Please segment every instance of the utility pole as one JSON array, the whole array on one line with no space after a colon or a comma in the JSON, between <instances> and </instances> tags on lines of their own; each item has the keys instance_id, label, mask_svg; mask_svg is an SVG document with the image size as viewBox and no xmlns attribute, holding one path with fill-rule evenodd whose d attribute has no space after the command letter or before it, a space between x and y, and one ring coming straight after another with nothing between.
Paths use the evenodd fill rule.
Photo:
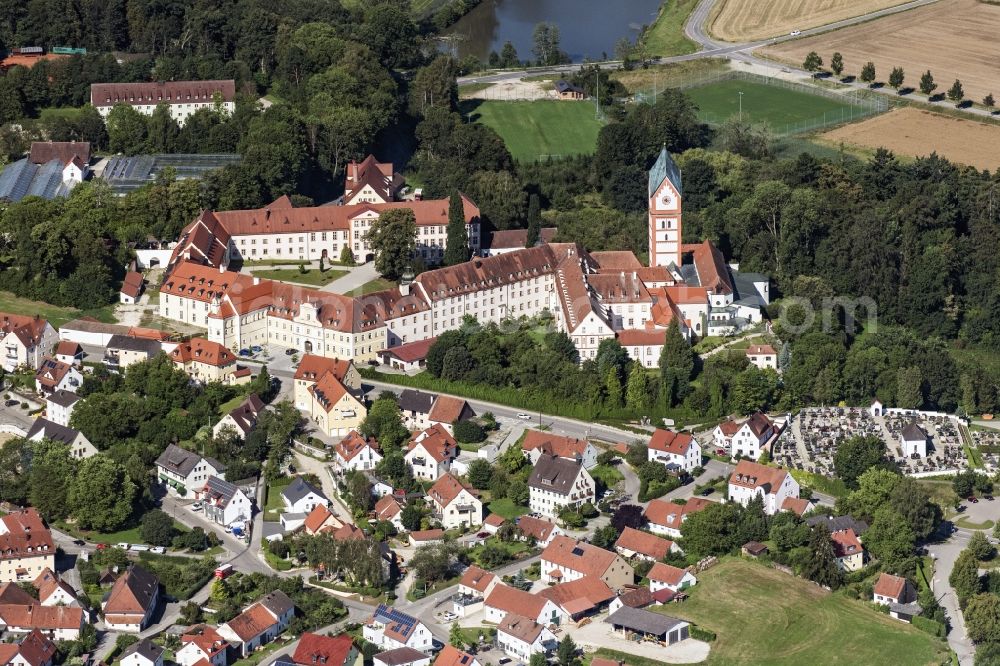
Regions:
<instances>
[{"instance_id":1,"label":"utility pole","mask_svg":"<svg viewBox=\"0 0 1000 666\"><path fill-rule=\"evenodd\" d=\"M742 120L742 103L743 91L738 91L739 99L739 118L741 122Z\"/></svg>"},{"instance_id":2,"label":"utility pole","mask_svg":"<svg viewBox=\"0 0 1000 666\"><path fill-rule=\"evenodd\" d=\"M596 108L595 115L595 119L599 120L600 116L600 93L599 89L600 79L599 75L600 73L600 68L598 65L595 70L595 75L597 79L597 87L596 85L597 93Z\"/></svg>"}]
</instances>

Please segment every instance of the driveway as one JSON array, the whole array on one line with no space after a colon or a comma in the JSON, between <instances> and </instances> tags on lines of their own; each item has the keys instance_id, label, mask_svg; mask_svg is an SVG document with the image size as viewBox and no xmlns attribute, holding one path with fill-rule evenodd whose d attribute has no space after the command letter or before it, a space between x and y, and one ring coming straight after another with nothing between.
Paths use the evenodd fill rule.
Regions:
<instances>
[{"instance_id":1,"label":"driveway","mask_svg":"<svg viewBox=\"0 0 1000 666\"><path fill-rule=\"evenodd\" d=\"M951 630L947 637L949 646L957 655L961 666L972 666L974 661L975 647L967 635L963 616L960 610L957 598L949 582L949 578L959 554L967 545L972 533L970 530L959 529L947 542L928 545L928 551L935 559L935 569L931 587L939 602L945 609L951 624Z\"/></svg>"},{"instance_id":2,"label":"driveway","mask_svg":"<svg viewBox=\"0 0 1000 666\"><path fill-rule=\"evenodd\" d=\"M604 622L607 615L603 613L584 626L572 628L569 632L576 643L587 649L595 650L602 647L664 663L702 663L708 658L710 647L708 643L690 638L670 646L664 647L656 643L626 640L621 634L615 633L610 625Z\"/></svg>"},{"instance_id":3,"label":"driveway","mask_svg":"<svg viewBox=\"0 0 1000 666\"><path fill-rule=\"evenodd\" d=\"M379 277L373 262L368 263L349 269L348 274L341 277L322 287L321 291L333 292L342 294L350 292ZM340 271L343 267L335 267Z\"/></svg>"}]
</instances>

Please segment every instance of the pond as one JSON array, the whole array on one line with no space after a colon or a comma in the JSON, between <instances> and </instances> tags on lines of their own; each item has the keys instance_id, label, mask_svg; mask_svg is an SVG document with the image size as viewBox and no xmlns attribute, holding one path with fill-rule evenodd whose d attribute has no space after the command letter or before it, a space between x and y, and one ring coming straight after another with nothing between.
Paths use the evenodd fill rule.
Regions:
<instances>
[{"instance_id":1,"label":"pond","mask_svg":"<svg viewBox=\"0 0 1000 666\"><path fill-rule=\"evenodd\" d=\"M508 39L514 45L521 60L532 59L533 31L537 23L548 22L559 27L562 49L576 62L614 57L614 45L620 38L627 37L634 41L643 26L654 22L661 0L483 0L480 4L448 30L448 34L457 36L453 46L460 58L472 54L485 62L491 51L499 51Z\"/></svg>"}]
</instances>

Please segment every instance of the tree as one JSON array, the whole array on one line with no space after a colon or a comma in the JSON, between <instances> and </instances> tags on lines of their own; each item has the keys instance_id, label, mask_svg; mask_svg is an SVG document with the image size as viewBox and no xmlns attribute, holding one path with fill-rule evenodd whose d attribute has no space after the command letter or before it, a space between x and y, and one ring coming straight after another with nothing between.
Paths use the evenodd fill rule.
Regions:
<instances>
[{"instance_id":1,"label":"tree","mask_svg":"<svg viewBox=\"0 0 1000 666\"><path fill-rule=\"evenodd\" d=\"M876 513L869 529L864 536L864 543L866 547L875 557L879 558L886 569L898 573L905 573L911 566L911 559L914 554L915 534L905 518L888 505L879 509Z\"/></svg>"},{"instance_id":2,"label":"tree","mask_svg":"<svg viewBox=\"0 0 1000 666\"><path fill-rule=\"evenodd\" d=\"M44 441L33 444L31 454L30 484L29 501L47 521L64 519L70 512L68 497L70 483L74 475L75 466L68 445L50 441Z\"/></svg>"},{"instance_id":3,"label":"tree","mask_svg":"<svg viewBox=\"0 0 1000 666\"><path fill-rule=\"evenodd\" d=\"M597 529L591 539L591 544L607 550L613 550L616 542L620 535L613 525L606 525Z\"/></svg>"},{"instance_id":4,"label":"tree","mask_svg":"<svg viewBox=\"0 0 1000 666\"><path fill-rule=\"evenodd\" d=\"M466 223L463 199L458 193L453 193L450 198L449 205L446 246L444 256L444 264L449 266L459 264L468 260L470 255L468 233Z\"/></svg>"},{"instance_id":5,"label":"tree","mask_svg":"<svg viewBox=\"0 0 1000 666\"><path fill-rule=\"evenodd\" d=\"M161 546L166 547L171 545L176 534L172 518L162 510L158 509L152 509L143 516L141 524L140 537L147 543L156 546Z\"/></svg>"},{"instance_id":6,"label":"tree","mask_svg":"<svg viewBox=\"0 0 1000 666\"><path fill-rule=\"evenodd\" d=\"M374 251L376 270L385 277L392 280L398 280L409 267L412 258L416 250L416 222L413 210L408 208L398 208L383 211L365 235L365 240Z\"/></svg>"},{"instance_id":7,"label":"tree","mask_svg":"<svg viewBox=\"0 0 1000 666\"><path fill-rule=\"evenodd\" d=\"M937 85L934 81L931 71L927 70L920 78L919 87L920 91L924 94L930 96L937 87Z\"/></svg>"},{"instance_id":8,"label":"tree","mask_svg":"<svg viewBox=\"0 0 1000 666\"><path fill-rule=\"evenodd\" d=\"M419 508L415 504L410 503L402 510L400 519L405 529L410 531L417 530L420 528L422 513Z\"/></svg>"},{"instance_id":9,"label":"tree","mask_svg":"<svg viewBox=\"0 0 1000 666\"><path fill-rule=\"evenodd\" d=\"M968 601L963 614L968 635L975 643L995 642L1000 641L1000 596L993 594L977 594Z\"/></svg>"},{"instance_id":10,"label":"tree","mask_svg":"<svg viewBox=\"0 0 1000 666\"><path fill-rule=\"evenodd\" d=\"M529 197L528 203L527 222L527 234L525 247L530 248L535 246L540 241L541 218L541 214L539 198L537 194L532 193Z\"/></svg>"},{"instance_id":11,"label":"tree","mask_svg":"<svg viewBox=\"0 0 1000 666\"><path fill-rule=\"evenodd\" d=\"M640 410L646 408L649 402L649 379L646 371L640 363L634 362L629 375L625 394L626 406L632 410Z\"/></svg>"},{"instance_id":12,"label":"tree","mask_svg":"<svg viewBox=\"0 0 1000 666\"><path fill-rule=\"evenodd\" d=\"M531 655L528 666L548 666L548 661L545 654L541 652L536 652Z\"/></svg>"},{"instance_id":13,"label":"tree","mask_svg":"<svg viewBox=\"0 0 1000 666\"><path fill-rule=\"evenodd\" d=\"M449 644L454 647L460 650L464 650L465 646L465 640L461 628L457 622L452 624L449 634Z\"/></svg>"},{"instance_id":14,"label":"tree","mask_svg":"<svg viewBox=\"0 0 1000 666\"><path fill-rule=\"evenodd\" d=\"M607 398L607 404L614 408L621 407L623 396L622 384L617 371L615 368L609 368L605 380L605 387Z\"/></svg>"},{"instance_id":15,"label":"tree","mask_svg":"<svg viewBox=\"0 0 1000 666\"><path fill-rule=\"evenodd\" d=\"M500 60L500 66L503 68L509 68L518 67L520 64L519 58L516 50L511 41L507 40L504 44L501 50L499 58Z\"/></svg>"},{"instance_id":16,"label":"tree","mask_svg":"<svg viewBox=\"0 0 1000 666\"><path fill-rule=\"evenodd\" d=\"M974 494L976 480L979 475L973 470L966 470L956 474L952 479L953 489L960 498L966 498Z\"/></svg>"},{"instance_id":17,"label":"tree","mask_svg":"<svg viewBox=\"0 0 1000 666\"><path fill-rule=\"evenodd\" d=\"M355 259L354 254L349 245L345 244L341 251L340 262L346 266L355 266Z\"/></svg>"},{"instance_id":18,"label":"tree","mask_svg":"<svg viewBox=\"0 0 1000 666\"><path fill-rule=\"evenodd\" d=\"M835 589L839 587L842 582L842 575L837 565L832 541L825 527L821 525L812 526L808 546L810 556L802 572L803 576L821 585Z\"/></svg>"},{"instance_id":19,"label":"tree","mask_svg":"<svg viewBox=\"0 0 1000 666\"><path fill-rule=\"evenodd\" d=\"M482 458L477 458L470 462L467 475L469 480L473 487L479 490L484 490L489 488L490 482L493 476L493 469L491 464L486 460Z\"/></svg>"},{"instance_id":20,"label":"tree","mask_svg":"<svg viewBox=\"0 0 1000 666\"><path fill-rule=\"evenodd\" d=\"M977 560L982 561L987 561L993 559L996 555L996 549L983 532L975 531L966 548L973 553Z\"/></svg>"},{"instance_id":21,"label":"tree","mask_svg":"<svg viewBox=\"0 0 1000 666\"><path fill-rule=\"evenodd\" d=\"M127 104L116 104L108 115L107 121L109 149L113 152L129 155L141 154L147 150L148 129L147 118L132 106Z\"/></svg>"},{"instance_id":22,"label":"tree","mask_svg":"<svg viewBox=\"0 0 1000 666\"><path fill-rule=\"evenodd\" d=\"M771 369L762 370L750 364L732 380L730 401L732 409L741 414L748 415L759 410L765 410L772 402L777 389L777 374Z\"/></svg>"},{"instance_id":23,"label":"tree","mask_svg":"<svg viewBox=\"0 0 1000 666\"><path fill-rule=\"evenodd\" d=\"M675 406L681 401L689 389L690 381L694 368L694 352L679 330L679 325L676 317L671 320L666 332L664 345L659 358L659 366L664 397L668 406Z\"/></svg>"},{"instance_id":24,"label":"tree","mask_svg":"<svg viewBox=\"0 0 1000 666\"><path fill-rule=\"evenodd\" d=\"M896 403L900 408L909 409L920 409L924 403L922 374L920 368L916 366L900 367L897 371Z\"/></svg>"},{"instance_id":25,"label":"tree","mask_svg":"<svg viewBox=\"0 0 1000 666\"><path fill-rule=\"evenodd\" d=\"M838 77L840 77L844 69L844 62L842 54L839 52L835 52L831 58L830 65L831 71Z\"/></svg>"},{"instance_id":26,"label":"tree","mask_svg":"<svg viewBox=\"0 0 1000 666\"><path fill-rule=\"evenodd\" d=\"M201 606L197 602L189 601L181 607L181 618L184 624L189 626L201 622L202 618Z\"/></svg>"},{"instance_id":27,"label":"tree","mask_svg":"<svg viewBox=\"0 0 1000 666\"><path fill-rule=\"evenodd\" d=\"M620 534L627 526L637 530L645 527L648 523L641 506L630 504L623 504L616 510L611 519L611 524Z\"/></svg>"},{"instance_id":28,"label":"tree","mask_svg":"<svg viewBox=\"0 0 1000 666\"><path fill-rule=\"evenodd\" d=\"M409 432L404 425L397 401L393 396L381 396L373 402L358 431L366 438L375 438L383 449L397 449L409 436Z\"/></svg>"},{"instance_id":29,"label":"tree","mask_svg":"<svg viewBox=\"0 0 1000 666\"><path fill-rule=\"evenodd\" d=\"M817 52L812 51L807 54L803 64L803 67L806 71L815 72L823 66L823 61Z\"/></svg>"},{"instance_id":30,"label":"tree","mask_svg":"<svg viewBox=\"0 0 1000 666\"><path fill-rule=\"evenodd\" d=\"M436 106L451 110L457 106L458 93L456 80L457 70L455 61L449 55L439 55L426 66L418 69L409 90L409 103L410 113L415 116L422 116L427 107Z\"/></svg>"},{"instance_id":31,"label":"tree","mask_svg":"<svg viewBox=\"0 0 1000 666\"><path fill-rule=\"evenodd\" d=\"M947 95L948 99L957 105L961 103L964 98L964 90L960 80L956 79L950 89L948 90Z\"/></svg>"},{"instance_id":32,"label":"tree","mask_svg":"<svg viewBox=\"0 0 1000 666\"><path fill-rule=\"evenodd\" d=\"M903 68L898 66L893 68L889 76L888 81L891 87L898 91L903 84L905 76Z\"/></svg>"},{"instance_id":33,"label":"tree","mask_svg":"<svg viewBox=\"0 0 1000 666\"><path fill-rule=\"evenodd\" d=\"M874 63L869 60L862 68L860 78L864 83L872 84L876 79L876 71Z\"/></svg>"},{"instance_id":34,"label":"tree","mask_svg":"<svg viewBox=\"0 0 1000 666\"><path fill-rule=\"evenodd\" d=\"M743 507L736 503L726 503L724 504L712 504L703 510L688 516L681 526L682 541L685 554L692 553L698 557L713 555L722 555L733 551L742 545L740 528L740 519Z\"/></svg>"},{"instance_id":35,"label":"tree","mask_svg":"<svg viewBox=\"0 0 1000 666\"><path fill-rule=\"evenodd\" d=\"M98 454L82 461L70 486L70 503L72 511L82 529L95 529L107 532L113 531L121 527L131 515L137 487L128 477L123 466L105 455Z\"/></svg>"},{"instance_id":36,"label":"tree","mask_svg":"<svg viewBox=\"0 0 1000 666\"><path fill-rule=\"evenodd\" d=\"M978 570L978 561L974 553L965 548L959 555L950 574L949 581L959 601L960 606L964 608L969 599L982 591L982 583Z\"/></svg>"},{"instance_id":37,"label":"tree","mask_svg":"<svg viewBox=\"0 0 1000 666\"><path fill-rule=\"evenodd\" d=\"M177 123L170 114L169 104L159 103L147 121L148 131L148 147L155 153L170 153L175 152L180 131Z\"/></svg>"},{"instance_id":38,"label":"tree","mask_svg":"<svg viewBox=\"0 0 1000 666\"><path fill-rule=\"evenodd\" d=\"M854 436L838 444L833 461L836 475L851 489L857 488L857 479L871 467L883 466L888 462L886 458L886 445L880 437L874 435L870 436Z\"/></svg>"},{"instance_id":39,"label":"tree","mask_svg":"<svg viewBox=\"0 0 1000 666\"><path fill-rule=\"evenodd\" d=\"M539 65L552 65L559 64L562 58L560 48L560 32L558 27L550 23L542 22L535 25L533 32L533 40L534 46L532 51L538 61Z\"/></svg>"},{"instance_id":40,"label":"tree","mask_svg":"<svg viewBox=\"0 0 1000 666\"><path fill-rule=\"evenodd\" d=\"M568 633L560 642L557 649L557 662L559 666L575 666L579 661L576 656L577 646L571 637Z\"/></svg>"},{"instance_id":41,"label":"tree","mask_svg":"<svg viewBox=\"0 0 1000 666\"><path fill-rule=\"evenodd\" d=\"M988 112L992 114L995 104L995 100L993 95L990 93L983 98L982 103Z\"/></svg>"},{"instance_id":42,"label":"tree","mask_svg":"<svg viewBox=\"0 0 1000 666\"><path fill-rule=\"evenodd\" d=\"M507 497L517 505L524 506L529 503L530 492L526 482L520 479L515 479L509 483Z\"/></svg>"}]
</instances>

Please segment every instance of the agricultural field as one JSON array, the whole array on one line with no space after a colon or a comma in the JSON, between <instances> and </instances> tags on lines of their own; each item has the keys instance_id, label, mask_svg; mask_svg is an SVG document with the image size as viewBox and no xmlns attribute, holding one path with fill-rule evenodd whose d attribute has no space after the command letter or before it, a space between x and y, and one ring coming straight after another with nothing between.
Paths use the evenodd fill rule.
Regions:
<instances>
[{"instance_id":1,"label":"agricultural field","mask_svg":"<svg viewBox=\"0 0 1000 666\"><path fill-rule=\"evenodd\" d=\"M685 91L699 107L699 117L705 122L712 124L720 123L740 113L740 93L742 92L742 111L744 118L754 123L765 123L780 134L788 125L813 120L822 121L826 113L832 121L838 117L850 118L852 106L848 103L809 93L740 79L728 79L688 89Z\"/></svg>"},{"instance_id":2,"label":"agricultural field","mask_svg":"<svg viewBox=\"0 0 1000 666\"><path fill-rule=\"evenodd\" d=\"M948 649L944 642L909 625L904 624L840 594L828 592L810 582L752 562L728 557L718 565L698 575L698 585L689 590L690 598L682 603L658 607L663 613L690 621L717 634L706 663L715 666L742 664L777 665L885 664L886 655L892 655L892 663L914 665L939 664L948 657Z\"/></svg>"},{"instance_id":3,"label":"agricultural field","mask_svg":"<svg viewBox=\"0 0 1000 666\"><path fill-rule=\"evenodd\" d=\"M722 0L714 9L707 27L710 34L717 39L732 42L746 42L786 35L795 30L802 30L817 27L863 15L907 2L909 0Z\"/></svg>"},{"instance_id":4,"label":"agricultural field","mask_svg":"<svg viewBox=\"0 0 1000 666\"><path fill-rule=\"evenodd\" d=\"M871 149L886 148L900 155L917 157L929 155L933 152L954 162L991 170L1000 169L1000 125L943 115L910 107L900 109L856 123L840 127L820 135L819 141L828 145L843 144Z\"/></svg>"},{"instance_id":5,"label":"agricultural field","mask_svg":"<svg viewBox=\"0 0 1000 666\"><path fill-rule=\"evenodd\" d=\"M461 110L469 120L482 123L494 129L502 138L515 159L522 162L543 159L547 156L562 156L591 153L595 150L598 133L604 122L595 118L595 104L591 101L560 101L550 100L528 101L485 101L476 100L462 103Z\"/></svg>"},{"instance_id":6,"label":"agricultural field","mask_svg":"<svg viewBox=\"0 0 1000 666\"><path fill-rule=\"evenodd\" d=\"M809 51L816 51L827 64L833 52L841 52L845 61L845 74L857 75L865 62L872 61L876 67L877 80L885 82L892 67L901 66L906 76L904 87L916 88L921 74L930 69L938 86L936 92L943 94L956 78L961 80L967 98L977 102L989 93L1000 95L1000 84L996 79L997 37L1000 32L1000 5L989 4L975 0L942 0L933 4L809 38L787 42L763 49L758 54L800 67Z\"/></svg>"}]
</instances>

